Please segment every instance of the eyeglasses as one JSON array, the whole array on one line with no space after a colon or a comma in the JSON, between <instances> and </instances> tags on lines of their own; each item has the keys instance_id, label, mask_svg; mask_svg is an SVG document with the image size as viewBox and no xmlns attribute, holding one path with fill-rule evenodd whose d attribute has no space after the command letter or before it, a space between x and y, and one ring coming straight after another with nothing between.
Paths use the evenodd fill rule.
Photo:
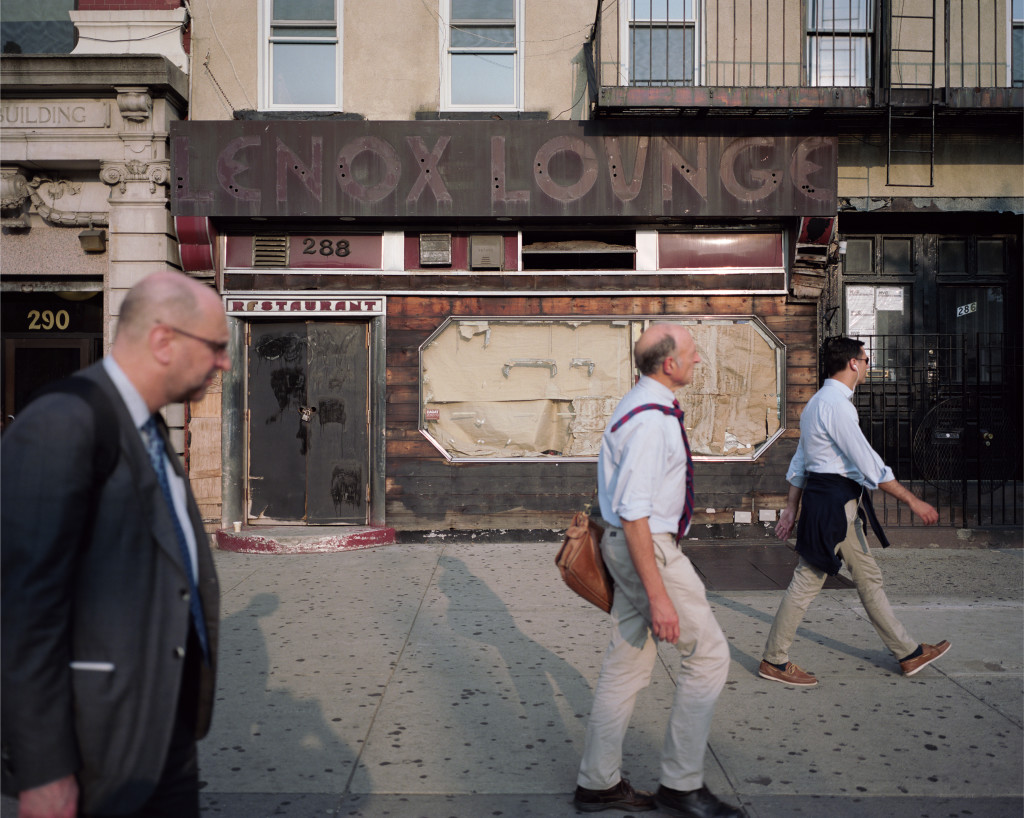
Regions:
<instances>
[{"instance_id":1,"label":"eyeglasses","mask_svg":"<svg viewBox=\"0 0 1024 818\"><path fill-rule=\"evenodd\" d=\"M194 334L176 327L172 325L160 323L161 326L164 326L176 333L205 344L215 356L220 356L227 352L228 342L224 342L214 341Z\"/></svg>"},{"instance_id":2,"label":"eyeglasses","mask_svg":"<svg viewBox=\"0 0 1024 818\"><path fill-rule=\"evenodd\" d=\"M867 356L863 357L858 357L853 360L861 361L866 362L864 363L869 364L870 360L871 359Z\"/></svg>"}]
</instances>

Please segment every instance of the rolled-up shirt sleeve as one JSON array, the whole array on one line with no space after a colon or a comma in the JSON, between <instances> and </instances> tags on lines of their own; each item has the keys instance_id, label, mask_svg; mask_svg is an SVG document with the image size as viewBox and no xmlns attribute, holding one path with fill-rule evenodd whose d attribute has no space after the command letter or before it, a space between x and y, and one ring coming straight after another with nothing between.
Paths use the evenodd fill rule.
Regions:
<instances>
[{"instance_id":1,"label":"rolled-up shirt sleeve","mask_svg":"<svg viewBox=\"0 0 1024 818\"><path fill-rule=\"evenodd\" d=\"M871 490L877 489L879 484L895 479L892 471L871 447L860 428L856 409L851 403L834 407L830 424L832 436L848 462L848 467L852 466L860 475L849 474L850 477Z\"/></svg>"}]
</instances>

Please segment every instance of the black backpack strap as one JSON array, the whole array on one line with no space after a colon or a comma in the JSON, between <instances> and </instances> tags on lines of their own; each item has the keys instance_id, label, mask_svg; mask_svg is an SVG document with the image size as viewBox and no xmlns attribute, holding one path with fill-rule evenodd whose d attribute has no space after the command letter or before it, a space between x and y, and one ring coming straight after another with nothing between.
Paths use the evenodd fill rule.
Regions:
<instances>
[{"instance_id":1,"label":"black backpack strap","mask_svg":"<svg viewBox=\"0 0 1024 818\"><path fill-rule=\"evenodd\" d=\"M119 423L115 408L110 399L99 384L88 378L73 375L45 386L31 397L30 403L43 396L56 393L74 395L84 400L90 407L94 415L95 441L93 458L94 472L97 478L95 485L98 490L103 485L113 472L120 456Z\"/></svg>"}]
</instances>

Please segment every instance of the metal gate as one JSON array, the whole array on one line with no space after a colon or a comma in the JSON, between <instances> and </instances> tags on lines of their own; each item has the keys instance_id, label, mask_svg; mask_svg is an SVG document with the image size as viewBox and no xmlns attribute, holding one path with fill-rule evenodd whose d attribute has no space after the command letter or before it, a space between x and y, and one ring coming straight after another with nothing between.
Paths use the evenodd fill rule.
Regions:
<instances>
[{"instance_id":1,"label":"metal gate","mask_svg":"<svg viewBox=\"0 0 1024 818\"><path fill-rule=\"evenodd\" d=\"M962 528L1020 525L1024 517L1022 509L1022 362L1020 341L1001 333L858 336L871 360L867 381L855 391L854 401L866 436L901 482L939 510L939 524ZM884 524L891 526L920 524L908 508L883 492L875 492L874 501Z\"/></svg>"}]
</instances>

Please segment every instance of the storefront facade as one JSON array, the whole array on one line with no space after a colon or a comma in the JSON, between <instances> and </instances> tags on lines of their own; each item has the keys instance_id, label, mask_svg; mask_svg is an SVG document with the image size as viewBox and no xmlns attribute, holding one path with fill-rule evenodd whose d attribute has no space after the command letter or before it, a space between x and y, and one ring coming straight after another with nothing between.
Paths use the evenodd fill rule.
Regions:
<instances>
[{"instance_id":1,"label":"storefront facade","mask_svg":"<svg viewBox=\"0 0 1024 818\"><path fill-rule=\"evenodd\" d=\"M180 230L197 237L193 248L183 241L185 267L214 269L233 328L233 369L224 386L224 518L260 523L389 525L401 531L554 530L593 489L597 445L608 416L635 379L631 345L650 321L671 320L689 325L706 359L694 388L680 393L702 469L701 521L715 530L773 519L782 501L796 407L814 391L815 302L792 297L794 268L820 274L835 243L836 139L807 134L712 132L691 137L643 124L446 122L189 122L172 129L173 208ZM817 259L795 268L798 250Z\"/></svg>"}]
</instances>

